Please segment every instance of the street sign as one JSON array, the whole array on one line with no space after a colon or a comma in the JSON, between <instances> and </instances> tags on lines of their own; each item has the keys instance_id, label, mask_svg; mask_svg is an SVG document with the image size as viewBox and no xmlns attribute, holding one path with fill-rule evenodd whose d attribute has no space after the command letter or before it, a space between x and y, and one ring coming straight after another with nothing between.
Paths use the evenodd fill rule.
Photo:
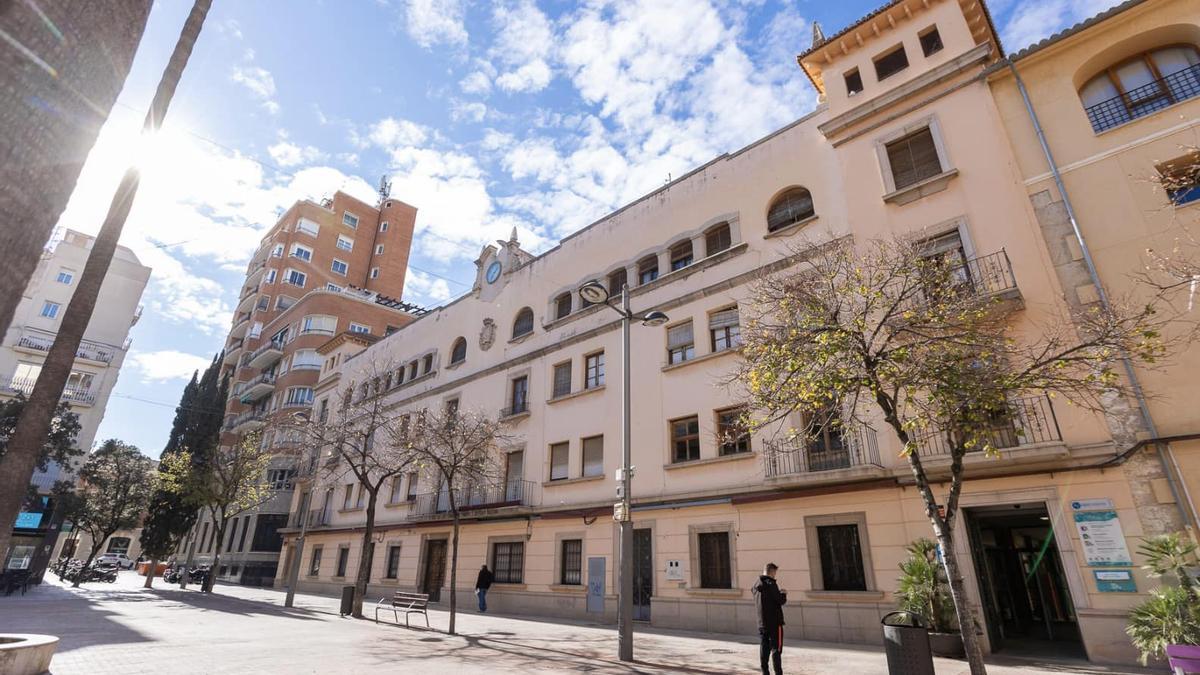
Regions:
<instances>
[{"instance_id":1,"label":"street sign","mask_svg":"<svg viewBox=\"0 0 1200 675\"><path fill-rule=\"evenodd\" d=\"M613 519L617 522L625 522L630 520L629 514L626 510L623 502L618 502L614 504L614 512Z\"/></svg>"}]
</instances>

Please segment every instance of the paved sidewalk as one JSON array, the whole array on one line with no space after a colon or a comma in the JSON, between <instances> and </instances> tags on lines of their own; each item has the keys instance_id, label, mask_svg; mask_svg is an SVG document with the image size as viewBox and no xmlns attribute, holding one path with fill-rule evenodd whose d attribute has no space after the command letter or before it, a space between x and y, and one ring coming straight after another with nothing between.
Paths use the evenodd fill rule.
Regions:
<instances>
[{"instance_id":1,"label":"paved sidewalk","mask_svg":"<svg viewBox=\"0 0 1200 675\"><path fill-rule=\"evenodd\" d=\"M298 594L295 608L283 609L281 591L220 585L211 596L157 582L154 590L141 589L142 578L124 571L116 584L90 584L71 590L54 579L22 596L0 597L0 632L47 633L63 637L52 665L52 674L127 675L138 673L389 673L409 670L424 673L647 673L688 673L698 675L757 672L757 638L644 629L635 635L636 664L616 660L616 635L612 627L585 623L553 623L521 618L478 614L469 610L458 615L458 636L445 635L448 612L430 611L432 631L338 617L336 599ZM786 672L813 675L887 675L882 651L867 647L794 641L784 649ZM997 661L988 671L994 675L1069 673L1143 673L1151 671L1093 668L1086 664ZM937 675L967 674L964 662L938 659ZM469 608L470 596L459 598Z\"/></svg>"}]
</instances>

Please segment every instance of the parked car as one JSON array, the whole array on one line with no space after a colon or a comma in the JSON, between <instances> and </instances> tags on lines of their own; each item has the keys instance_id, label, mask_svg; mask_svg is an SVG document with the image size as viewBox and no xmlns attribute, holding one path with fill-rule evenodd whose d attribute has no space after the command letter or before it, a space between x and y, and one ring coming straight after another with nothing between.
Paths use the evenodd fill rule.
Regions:
<instances>
[{"instance_id":1,"label":"parked car","mask_svg":"<svg viewBox=\"0 0 1200 675\"><path fill-rule=\"evenodd\" d=\"M121 569L133 569L135 563L126 555L122 553L105 553L98 556L94 562L95 564L114 563Z\"/></svg>"}]
</instances>

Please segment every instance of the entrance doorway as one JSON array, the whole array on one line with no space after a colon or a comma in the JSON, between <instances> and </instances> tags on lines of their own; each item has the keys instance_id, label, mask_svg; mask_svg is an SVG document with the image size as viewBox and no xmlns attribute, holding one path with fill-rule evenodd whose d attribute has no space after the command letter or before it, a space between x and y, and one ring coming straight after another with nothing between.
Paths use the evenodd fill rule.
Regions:
<instances>
[{"instance_id":1,"label":"entrance doorway","mask_svg":"<svg viewBox=\"0 0 1200 675\"><path fill-rule=\"evenodd\" d=\"M1013 655L1086 658L1070 592L1063 570L1055 536L1068 536L1054 531L1044 503L1024 503L966 509L966 523L992 651Z\"/></svg>"},{"instance_id":2,"label":"entrance doorway","mask_svg":"<svg viewBox=\"0 0 1200 675\"><path fill-rule=\"evenodd\" d=\"M651 601L653 590L653 573L652 530L648 528L634 530L633 543L634 576L633 581L633 620L650 622Z\"/></svg>"},{"instance_id":3,"label":"entrance doorway","mask_svg":"<svg viewBox=\"0 0 1200 675\"><path fill-rule=\"evenodd\" d=\"M429 594L429 602L440 602L440 592L444 582L445 573L447 542L445 539L426 540L425 547L424 572L420 591Z\"/></svg>"}]
</instances>

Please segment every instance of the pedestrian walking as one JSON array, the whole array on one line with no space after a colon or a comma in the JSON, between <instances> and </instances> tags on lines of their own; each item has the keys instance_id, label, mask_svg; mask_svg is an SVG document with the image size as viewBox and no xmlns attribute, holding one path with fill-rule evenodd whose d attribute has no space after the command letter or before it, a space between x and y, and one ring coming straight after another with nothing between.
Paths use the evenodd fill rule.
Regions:
<instances>
[{"instance_id":1,"label":"pedestrian walking","mask_svg":"<svg viewBox=\"0 0 1200 675\"><path fill-rule=\"evenodd\" d=\"M486 595L493 581L494 577L493 573L489 570L486 564L483 564L478 574L475 589L478 602L478 608L481 613L487 612Z\"/></svg>"},{"instance_id":2,"label":"pedestrian walking","mask_svg":"<svg viewBox=\"0 0 1200 675\"><path fill-rule=\"evenodd\" d=\"M763 675L770 675L769 662L773 661L775 675L782 675L782 649L784 618L782 606L786 603L787 597L786 591L780 589L776 581L778 566L773 563L768 563L759 579L752 588L752 593L755 599L760 637L760 664Z\"/></svg>"}]
</instances>

